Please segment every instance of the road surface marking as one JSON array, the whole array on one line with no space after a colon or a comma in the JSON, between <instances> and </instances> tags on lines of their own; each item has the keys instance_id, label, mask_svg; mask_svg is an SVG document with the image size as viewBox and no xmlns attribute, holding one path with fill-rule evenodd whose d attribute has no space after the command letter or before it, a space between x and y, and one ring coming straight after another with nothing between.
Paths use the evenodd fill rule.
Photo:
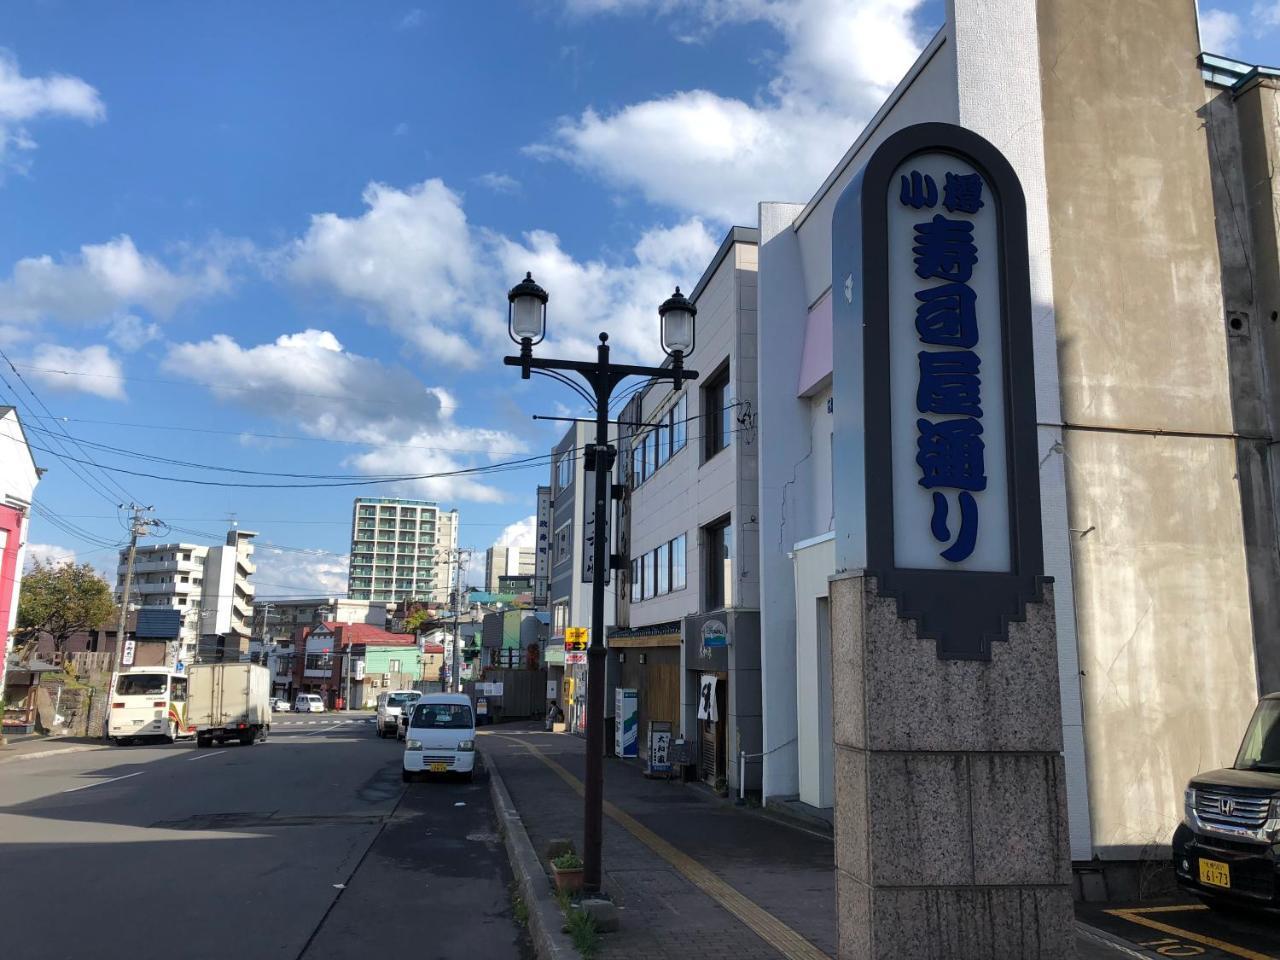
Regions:
<instances>
[{"instance_id":1,"label":"road surface marking","mask_svg":"<svg viewBox=\"0 0 1280 960\"><path fill-rule=\"evenodd\" d=\"M681 851L612 803L605 801L603 805L607 815L671 865L688 880L718 903L789 960L832 960L829 956L807 939L738 891L702 864ZM491 734L507 740L531 752L580 795L584 792L583 784L571 773L532 744L503 734Z\"/></svg>"},{"instance_id":2,"label":"road surface marking","mask_svg":"<svg viewBox=\"0 0 1280 960\"><path fill-rule=\"evenodd\" d=\"M337 729L337 728L343 724L337 723L329 727L319 730L311 731L306 734L308 736L314 736Z\"/></svg>"},{"instance_id":3,"label":"road surface marking","mask_svg":"<svg viewBox=\"0 0 1280 960\"><path fill-rule=\"evenodd\" d=\"M1106 913L1139 925L1188 940L1246 960L1276 960L1273 956L1230 944L1216 938L1183 929L1153 919L1148 915L1209 910L1206 905L1190 905L1107 910Z\"/></svg>"},{"instance_id":4,"label":"road surface marking","mask_svg":"<svg viewBox=\"0 0 1280 960\"><path fill-rule=\"evenodd\" d=\"M140 775L146 771L138 771L132 773L75 787L60 791L64 793L73 792L97 786L102 785Z\"/></svg>"},{"instance_id":5,"label":"road surface marking","mask_svg":"<svg viewBox=\"0 0 1280 960\"><path fill-rule=\"evenodd\" d=\"M215 753L211 752L206 752L195 755L197 756L187 758L188 762L207 758L216 755Z\"/></svg>"}]
</instances>

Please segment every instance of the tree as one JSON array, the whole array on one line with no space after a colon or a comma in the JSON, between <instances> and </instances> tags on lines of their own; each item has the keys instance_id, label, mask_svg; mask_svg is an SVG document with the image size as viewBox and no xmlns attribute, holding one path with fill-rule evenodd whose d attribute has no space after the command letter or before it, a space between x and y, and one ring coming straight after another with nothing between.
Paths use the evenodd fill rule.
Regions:
<instances>
[{"instance_id":1,"label":"tree","mask_svg":"<svg viewBox=\"0 0 1280 960\"><path fill-rule=\"evenodd\" d=\"M78 632L99 627L117 612L109 586L89 564L60 563L56 564L36 561L23 577L19 597L16 638L19 645L27 647L23 654L29 656L41 636L47 635L52 638L55 651L61 653L72 635Z\"/></svg>"},{"instance_id":2,"label":"tree","mask_svg":"<svg viewBox=\"0 0 1280 960\"><path fill-rule=\"evenodd\" d=\"M434 619L430 610L424 607L419 607L407 615L403 622L406 631L412 633L416 633L422 625Z\"/></svg>"}]
</instances>

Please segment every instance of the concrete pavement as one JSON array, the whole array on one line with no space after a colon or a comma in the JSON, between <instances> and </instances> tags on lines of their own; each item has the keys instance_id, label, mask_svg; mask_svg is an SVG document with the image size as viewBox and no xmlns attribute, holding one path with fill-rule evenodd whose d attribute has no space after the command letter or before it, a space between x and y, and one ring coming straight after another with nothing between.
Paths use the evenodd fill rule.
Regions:
<instances>
[{"instance_id":1,"label":"concrete pavement","mask_svg":"<svg viewBox=\"0 0 1280 960\"><path fill-rule=\"evenodd\" d=\"M697 957L701 960L793 960L823 960L837 954L832 840L757 812L728 806L699 787L645 779L637 763L609 760L605 764L604 886L620 909L622 930L604 936L598 957L606 960ZM479 743L488 764L499 771L537 854L543 855L550 838L569 837L581 851L581 782L584 771L584 741L573 736L548 734L532 726L485 727ZM1117 960L1126 956L1157 957L1163 954L1121 944L1105 934L1082 927L1074 942L1080 960Z\"/></svg>"},{"instance_id":2,"label":"concrete pavement","mask_svg":"<svg viewBox=\"0 0 1280 960\"><path fill-rule=\"evenodd\" d=\"M525 954L522 932L510 917L509 869L497 835L485 782L401 784L399 744L373 736L370 725L334 723L285 731L277 724L268 743L198 750L186 744L129 747L49 756L0 768L0 912L4 960L228 958L366 957L412 949L417 957L453 957L464 938L487 957L512 960Z\"/></svg>"}]
</instances>

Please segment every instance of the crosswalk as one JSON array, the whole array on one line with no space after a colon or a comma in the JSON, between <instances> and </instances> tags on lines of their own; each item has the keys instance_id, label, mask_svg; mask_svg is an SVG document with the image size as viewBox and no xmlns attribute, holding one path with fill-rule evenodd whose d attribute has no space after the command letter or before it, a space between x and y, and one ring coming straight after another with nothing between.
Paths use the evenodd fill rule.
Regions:
<instances>
[{"instance_id":1,"label":"crosswalk","mask_svg":"<svg viewBox=\"0 0 1280 960\"><path fill-rule=\"evenodd\" d=\"M284 727L317 726L364 725L374 723L376 718L370 717L363 717L359 718L296 719L273 719L271 724L273 728Z\"/></svg>"}]
</instances>

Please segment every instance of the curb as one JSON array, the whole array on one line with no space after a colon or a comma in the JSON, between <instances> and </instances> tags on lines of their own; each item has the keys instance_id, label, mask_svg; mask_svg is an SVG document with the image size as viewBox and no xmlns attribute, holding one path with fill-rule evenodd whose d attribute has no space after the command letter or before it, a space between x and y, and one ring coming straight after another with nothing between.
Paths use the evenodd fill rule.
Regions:
<instances>
[{"instance_id":1,"label":"curb","mask_svg":"<svg viewBox=\"0 0 1280 960\"><path fill-rule=\"evenodd\" d=\"M495 762L486 754L482 754L489 774L491 797L520 895L528 910L528 926L538 960L577 960L578 954L562 930L564 920L555 901L551 896L548 880Z\"/></svg>"},{"instance_id":2,"label":"curb","mask_svg":"<svg viewBox=\"0 0 1280 960\"><path fill-rule=\"evenodd\" d=\"M56 755L68 754L87 751L107 749L106 745L77 745L19 754L7 757L0 754L0 764L14 762L44 758Z\"/></svg>"},{"instance_id":3,"label":"curb","mask_svg":"<svg viewBox=\"0 0 1280 960\"><path fill-rule=\"evenodd\" d=\"M1104 931L1077 920L1074 924L1077 936L1113 951L1118 956L1147 960L1153 954L1134 949L1134 945Z\"/></svg>"}]
</instances>

